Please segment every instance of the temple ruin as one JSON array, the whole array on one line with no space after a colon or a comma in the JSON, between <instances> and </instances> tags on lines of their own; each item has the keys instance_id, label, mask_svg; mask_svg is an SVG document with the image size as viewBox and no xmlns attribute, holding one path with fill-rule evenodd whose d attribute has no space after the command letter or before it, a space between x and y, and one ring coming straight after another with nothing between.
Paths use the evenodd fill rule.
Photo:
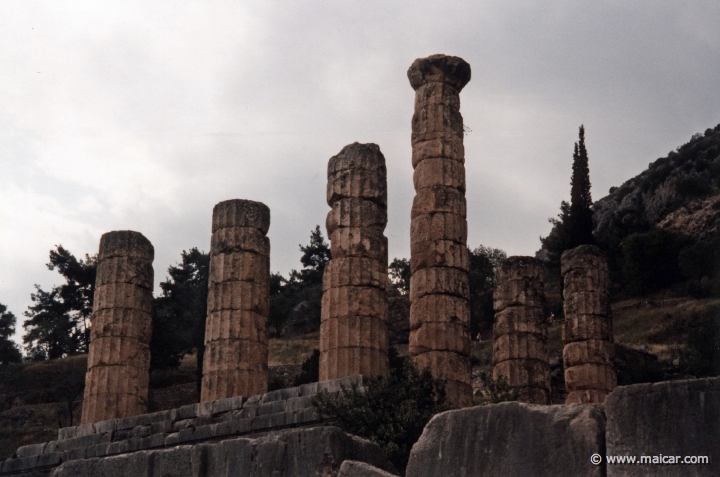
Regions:
<instances>
[{"instance_id":1,"label":"temple ruin","mask_svg":"<svg viewBox=\"0 0 720 477\"><path fill-rule=\"evenodd\" d=\"M563 357L565 372L565 385L568 393L566 403L604 403L606 396L618 385L614 368L614 350L609 291L610 278L607 261L598 247L590 245L582 245L574 249L565 251L561 258L561 272L564 282L564 308L565 320L562 332L562 339L564 344Z\"/></svg>"},{"instance_id":2,"label":"temple ruin","mask_svg":"<svg viewBox=\"0 0 720 477\"><path fill-rule=\"evenodd\" d=\"M270 224L270 209L260 202L236 199L218 203L213 210L209 279L208 303L201 397L202 402L238 396L251 396L266 392L268 384L268 346L267 319L269 311L270 243L267 234Z\"/></svg>"},{"instance_id":3,"label":"temple ruin","mask_svg":"<svg viewBox=\"0 0 720 477\"><path fill-rule=\"evenodd\" d=\"M387 185L385 159L377 145L354 143L343 148L340 153L329 160L328 167L327 201L332 209L327 215L326 226L331 245L332 260L327 263L324 271L320 337L320 364L319 375L321 381L361 374L372 376L386 373L388 368L387 295L388 277L387 239L383 234L387 221Z\"/></svg>"},{"instance_id":4,"label":"temple ruin","mask_svg":"<svg viewBox=\"0 0 720 477\"><path fill-rule=\"evenodd\" d=\"M113 231L103 235L100 240L88 360L81 422L84 424L139 415L147 412L152 314L153 267L154 249L148 239L138 232L130 231Z\"/></svg>"},{"instance_id":5,"label":"temple ruin","mask_svg":"<svg viewBox=\"0 0 720 477\"><path fill-rule=\"evenodd\" d=\"M493 296L494 300L495 320L493 328L493 374L495 379L504 376L510 388L518 393L517 401L538 404L549 404L550 384L550 373L546 340L547 332L542 262L532 257L516 256L505 259L496 270L496 280L497 286Z\"/></svg>"},{"instance_id":6,"label":"temple ruin","mask_svg":"<svg viewBox=\"0 0 720 477\"><path fill-rule=\"evenodd\" d=\"M472 406L471 368L470 361L468 263L463 134L463 120L459 111L460 105L459 93L470 80L470 65L460 58L442 55L434 55L414 62L408 70L408 77L415 92L415 110L412 120L412 161L416 195L414 199L411 214L410 353L419 368L429 367L435 377L447 379L447 395L454 407Z\"/></svg>"}]
</instances>

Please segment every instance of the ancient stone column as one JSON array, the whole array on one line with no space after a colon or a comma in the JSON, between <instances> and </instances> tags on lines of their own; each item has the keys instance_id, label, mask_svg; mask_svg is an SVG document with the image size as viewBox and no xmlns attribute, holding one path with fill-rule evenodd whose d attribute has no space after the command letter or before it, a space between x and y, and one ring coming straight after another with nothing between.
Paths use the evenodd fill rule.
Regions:
<instances>
[{"instance_id":1,"label":"ancient stone column","mask_svg":"<svg viewBox=\"0 0 720 477\"><path fill-rule=\"evenodd\" d=\"M138 415L147 412L150 354L149 345L151 337L154 247L142 234L132 231L114 231L102 235L100 242L91 327L91 337L81 420L83 424Z\"/></svg>"},{"instance_id":2,"label":"ancient stone column","mask_svg":"<svg viewBox=\"0 0 720 477\"><path fill-rule=\"evenodd\" d=\"M460 58L442 55L435 55L415 61L408 70L408 77L415 92L415 110L412 120L412 161L416 194L411 213L410 353L419 368L429 367L434 377L446 379L448 398L455 407L464 407L472 405L469 323L469 310L467 233L463 133L463 120L459 110L460 106L459 93L470 80L470 65Z\"/></svg>"},{"instance_id":3,"label":"ancient stone column","mask_svg":"<svg viewBox=\"0 0 720 477\"><path fill-rule=\"evenodd\" d=\"M221 202L215 205L213 212L209 275L209 286L201 399L202 402L237 396L251 396L267 392L268 380L268 336L266 323L269 311L270 243L267 234L270 224L270 212L267 206L259 202L236 199Z\"/></svg>"},{"instance_id":4,"label":"ancient stone column","mask_svg":"<svg viewBox=\"0 0 720 477\"><path fill-rule=\"evenodd\" d=\"M493 330L494 343L493 350L494 378L498 379L500 375L504 376L509 386L518 393L518 401L537 404L549 404L550 382L550 372L546 340L547 334L542 264L536 258L521 256L509 257L501 263L496 272L497 286L493 296L494 300L495 320Z\"/></svg>"},{"instance_id":5,"label":"ancient stone column","mask_svg":"<svg viewBox=\"0 0 720 477\"><path fill-rule=\"evenodd\" d=\"M564 345L563 354L566 389L568 393L565 403L604 403L606 397L617 385L616 374L614 368L614 350L609 291L609 273L607 261L598 247L590 245L582 245L561 254L561 271L564 282L563 298L565 319L562 335Z\"/></svg>"},{"instance_id":6,"label":"ancient stone column","mask_svg":"<svg viewBox=\"0 0 720 477\"><path fill-rule=\"evenodd\" d=\"M387 221L387 188L385 158L376 144L360 144L356 142L343 148L340 153L329 160L328 167L327 201L332 209L327 215L326 226L331 243L332 258L324 270L320 338L320 381L360 374L371 375L385 374L388 368L387 296L388 276L387 238L383 234Z\"/></svg>"}]
</instances>

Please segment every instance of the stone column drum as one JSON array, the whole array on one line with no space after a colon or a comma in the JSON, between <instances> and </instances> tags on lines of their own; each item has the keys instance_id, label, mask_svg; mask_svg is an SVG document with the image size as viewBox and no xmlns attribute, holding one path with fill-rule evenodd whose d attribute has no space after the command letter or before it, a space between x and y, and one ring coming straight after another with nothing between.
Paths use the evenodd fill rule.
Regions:
<instances>
[{"instance_id":1,"label":"stone column drum","mask_svg":"<svg viewBox=\"0 0 720 477\"><path fill-rule=\"evenodd\" d=\"M372 375L385 374L388 368L387 296L388 276L387 238L383 234L387 221L387 187L385 158L376 144L360 144L356 142L343 148L340 153L329 160L328 169L327 200L332 209L327 215L326 226L331 243L332 259L324 269L320 338L320 364L319 379L323 381L357 374Z\"/></svg>"},{"instance_id":2,"label":"stone column drum","mask_svg":"<svg viewBox=\"0 0 720 477\"><path fill-rule=\"evenodd\" d=\"M412 164L414 168L413 180L416 193L411 211L410 353L419 368L429 367L434 377L447 379L447 397L454 407L466 407L472 405L469 322L469 307L467 232L463 133L463 120L459 110L460 106L459 93L470 80L470 65L460 58L442 55L435 55L414 61L407 74L415 93L415 110L412 120Z\"/></svg>"},{"instance_id":3,"label":"stone column drum","mask_svg":"<svg viewBox=\"0 0 720 477\"><path fill-rule=\"evenodd\" d=\"M509 386L518 392L518 401L537 404L549 404L550 382L550 374L547 344L546 308L545 303L542 263L533 257L516 256L508 258L501 263L496 272L497 286L493 296L494 300L495 320L493 328L493 362L494 366L493 375L496 380L501 374L506 378Z\"/></svg>"},{"instance_id":4,"label":"stone column drum","mask_svg":"<svg viewBox=\"0 0 720 477\"><path fill-rule=\"evenodd\" d=\"M562 333L562 339L564 344L563 355L566 389L568 393L565 403L604 403L606 397L617 385L616 374L614 368L614 350L609 292L609 272L606 258L598 247L590 245L582 245L571 250L565 251L561 257L561 271L564 282L563 292L565 321Z\"/></svg>"},{"instance_id":5,"label":"stone column drum","mask_svg":"<svg viewBox=\"0 0 720 477\"><path fill-rule=\"evenodd\" d=\"M270 224L270 210L266 205L255 201L235 199L218 203L213 210L205 348L201 394L201 403L236 396L251 396L267 392L268 380L268 346L267 319L269 311L270 253L270 243L267 234Z\"/></svg>"},{"instance_id":6,"label":"stone column drum","mask_svg":"<svg viewBox=\"0 0 720 477\"><path fill-rule=\"evenodd\" d=\"M98 259L89 351L81 422L85 424L143 414L147 412L150 354L149 344L152 330L153 270L154 248L147 238L135 231L112 231L101 236Z\"/></svg>"}]
</instances>

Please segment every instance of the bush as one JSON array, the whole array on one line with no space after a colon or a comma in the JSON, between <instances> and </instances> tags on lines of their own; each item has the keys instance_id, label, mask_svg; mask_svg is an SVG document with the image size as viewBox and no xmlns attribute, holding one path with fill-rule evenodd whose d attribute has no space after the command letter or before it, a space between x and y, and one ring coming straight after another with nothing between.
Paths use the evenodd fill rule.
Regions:
<instances>
[{"instance_id":1,"label":"bush","mask_svg":"<svg viewBox=\"0 0 720 477\"><path fill-rule=\"evenodd\" d=\"M501 374L495 379L492 375L488 376L485 387L482 391L482 397L480 401L480 404L484 405L517 400L518 396L518 389L512 388L508 385L507 379L505 375Z\"/></svg>"},{"instance_id":2,"label":"bush","mask_svg":"<svg viewBox=\"0 0 720 477\"><path fill-rule=\"evenodd\" d=\"M293 386L298 386L309 383L318 382L319 380L319 370L320 350L314 349L312 354L301 364L301 373L294 378Z\"/></svg>"},{"instance_id":3,"label":"bush","mask_svg":"<svg viewBox=\"0 0 720 477\"><path fill-rule=\"evenodd\" d=\"M392 347L389 354L390 368L387 378L381 376L371 379L363 391L354 385L350 388L344 388L336 398L326 391L322 391L315 396L314 403L321 421L338 426L349 433L366 438L379 445L396 468L403 473L407 464L411 448L421 435L425 426L434 415L449 408L446 402L444 382L434 379L427 368L420 372L409 358L401 358Z\"/></svg>"},{"instance_id":4,"label":"bush","mask_svg":"<svg viewBox=\"0 0 720 477\"><path fill-rule=\"evenodd\" d=\"M677 233L661 229L654 229L646 233L638 233L628 236L622 244L623 260L623 279L626 289L626 293L630 295L643 295L673 284L679 281L681 277L681 272L678 262L678 256L681 250L692 242L689 238Z\"/></svg>"},{"instance_id":5,"label":"bush","mask_svg":"<svg viewBox=\"0 0 720 477\"><path fill-rule=\"evenodd\" d=\"M683 352L681 361L684 365L685 372L699 378L703 377L720 375L720 315L716 313L705 315L694 327L689 330L685 349Z\"/></svg>"}]
</instances>

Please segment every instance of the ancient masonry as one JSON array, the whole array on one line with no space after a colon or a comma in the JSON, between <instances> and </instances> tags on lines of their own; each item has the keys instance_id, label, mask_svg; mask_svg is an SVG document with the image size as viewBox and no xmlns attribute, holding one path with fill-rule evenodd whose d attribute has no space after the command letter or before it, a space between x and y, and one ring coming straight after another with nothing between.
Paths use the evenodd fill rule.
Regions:
<instances>
[{"instance_id":1,"label":"ancient masonry","mask_svg":"<svg viewBox=\"0 0 720 477\"><path fill-rule=\"evenodd\" d=\"M327 217L326 226L331 242L332 259L324 270L320 338L320 381L361 374L372 376L385 373L388 368L387 296L388 270L387 239L383 234L387 221L387 191L385 159L377 145L354 143L343 148L340 153L329 160L328 167L327 202L332 208Z\"/></svg>"},{"instance_id":2,"label":"ancient masonry","mask_svg":"<svg viewBox=\"0 0 720 477\"><path fill-rule=\"evenodd\" d=\"M447 394L454 407L472 406L471 367L469 357L470 339L469 335L467 227L466 214L463 132L463 120L459 110L460 106L459 93L470 80L470 65L460 58L442 55L434 55L414 62L408 70L408 77L415 92L415 110L412 120L412 161L416 194L411 213L410 353L419 368L429 367L434 376L447 379Z\"/></svg>"},{"instance_id":3,"label":"ancient masonry","mask_svg":"<svg viewBox=\"0 0 720 477\"><path fill-rule=\"evenodd\" d=\"M154 247L142 234L132 231L113 231L103 235L100 240L91 332L82 417L83 424L138 415L147 412L148 381L149 377L152 300Z\"/></svg>"},{"instance_id":4,"label":"ancient masonry","mask_svg":"<svg viewBox=\"0 0 720 477\"><path fill-rule=\"evenodd\" d=\"M564 252L561 258L561 271L564 282L564 309L565 319L562 335L564 346L563 355L567 396L566 403L604 403L606 397L617 385L614 367L614 350L609 293L609 274L607 261L598 247L590 245L584 245Z\"/></svg>"},{"instance_id":5,"label":"ancient masonry","mask_svg":"<svg viewBox=\"0 0 720 477\"><path fill-rule=\"evenodd\" d=\"M270 212L267 206L258 202L236 199L218 203L213 210L207 318L205 336L205 349L201 395L201 402L205 402L237 396L252 396L266 392L268 384L268 339L266 322L269 311L269 264L270 244L267 235L270 224Z\"/></svg>"},{"instance_id":6,"label":"ancient masonry","mask_svg":"<svg viewBox=\"0 0 720 477\"><path fill-rule=\"evenodd\" d=\"M531 257L515 256L504 260L497 269L497 286L494 297L495 320L493 330L494 343L493 350L494 377L505 376L509 386L518 392L518 401L537 404L549 404L550 380L550 373L546 340L547 334L543 274L543 268L540 261Z\"/></svg>"}]
</instances>

